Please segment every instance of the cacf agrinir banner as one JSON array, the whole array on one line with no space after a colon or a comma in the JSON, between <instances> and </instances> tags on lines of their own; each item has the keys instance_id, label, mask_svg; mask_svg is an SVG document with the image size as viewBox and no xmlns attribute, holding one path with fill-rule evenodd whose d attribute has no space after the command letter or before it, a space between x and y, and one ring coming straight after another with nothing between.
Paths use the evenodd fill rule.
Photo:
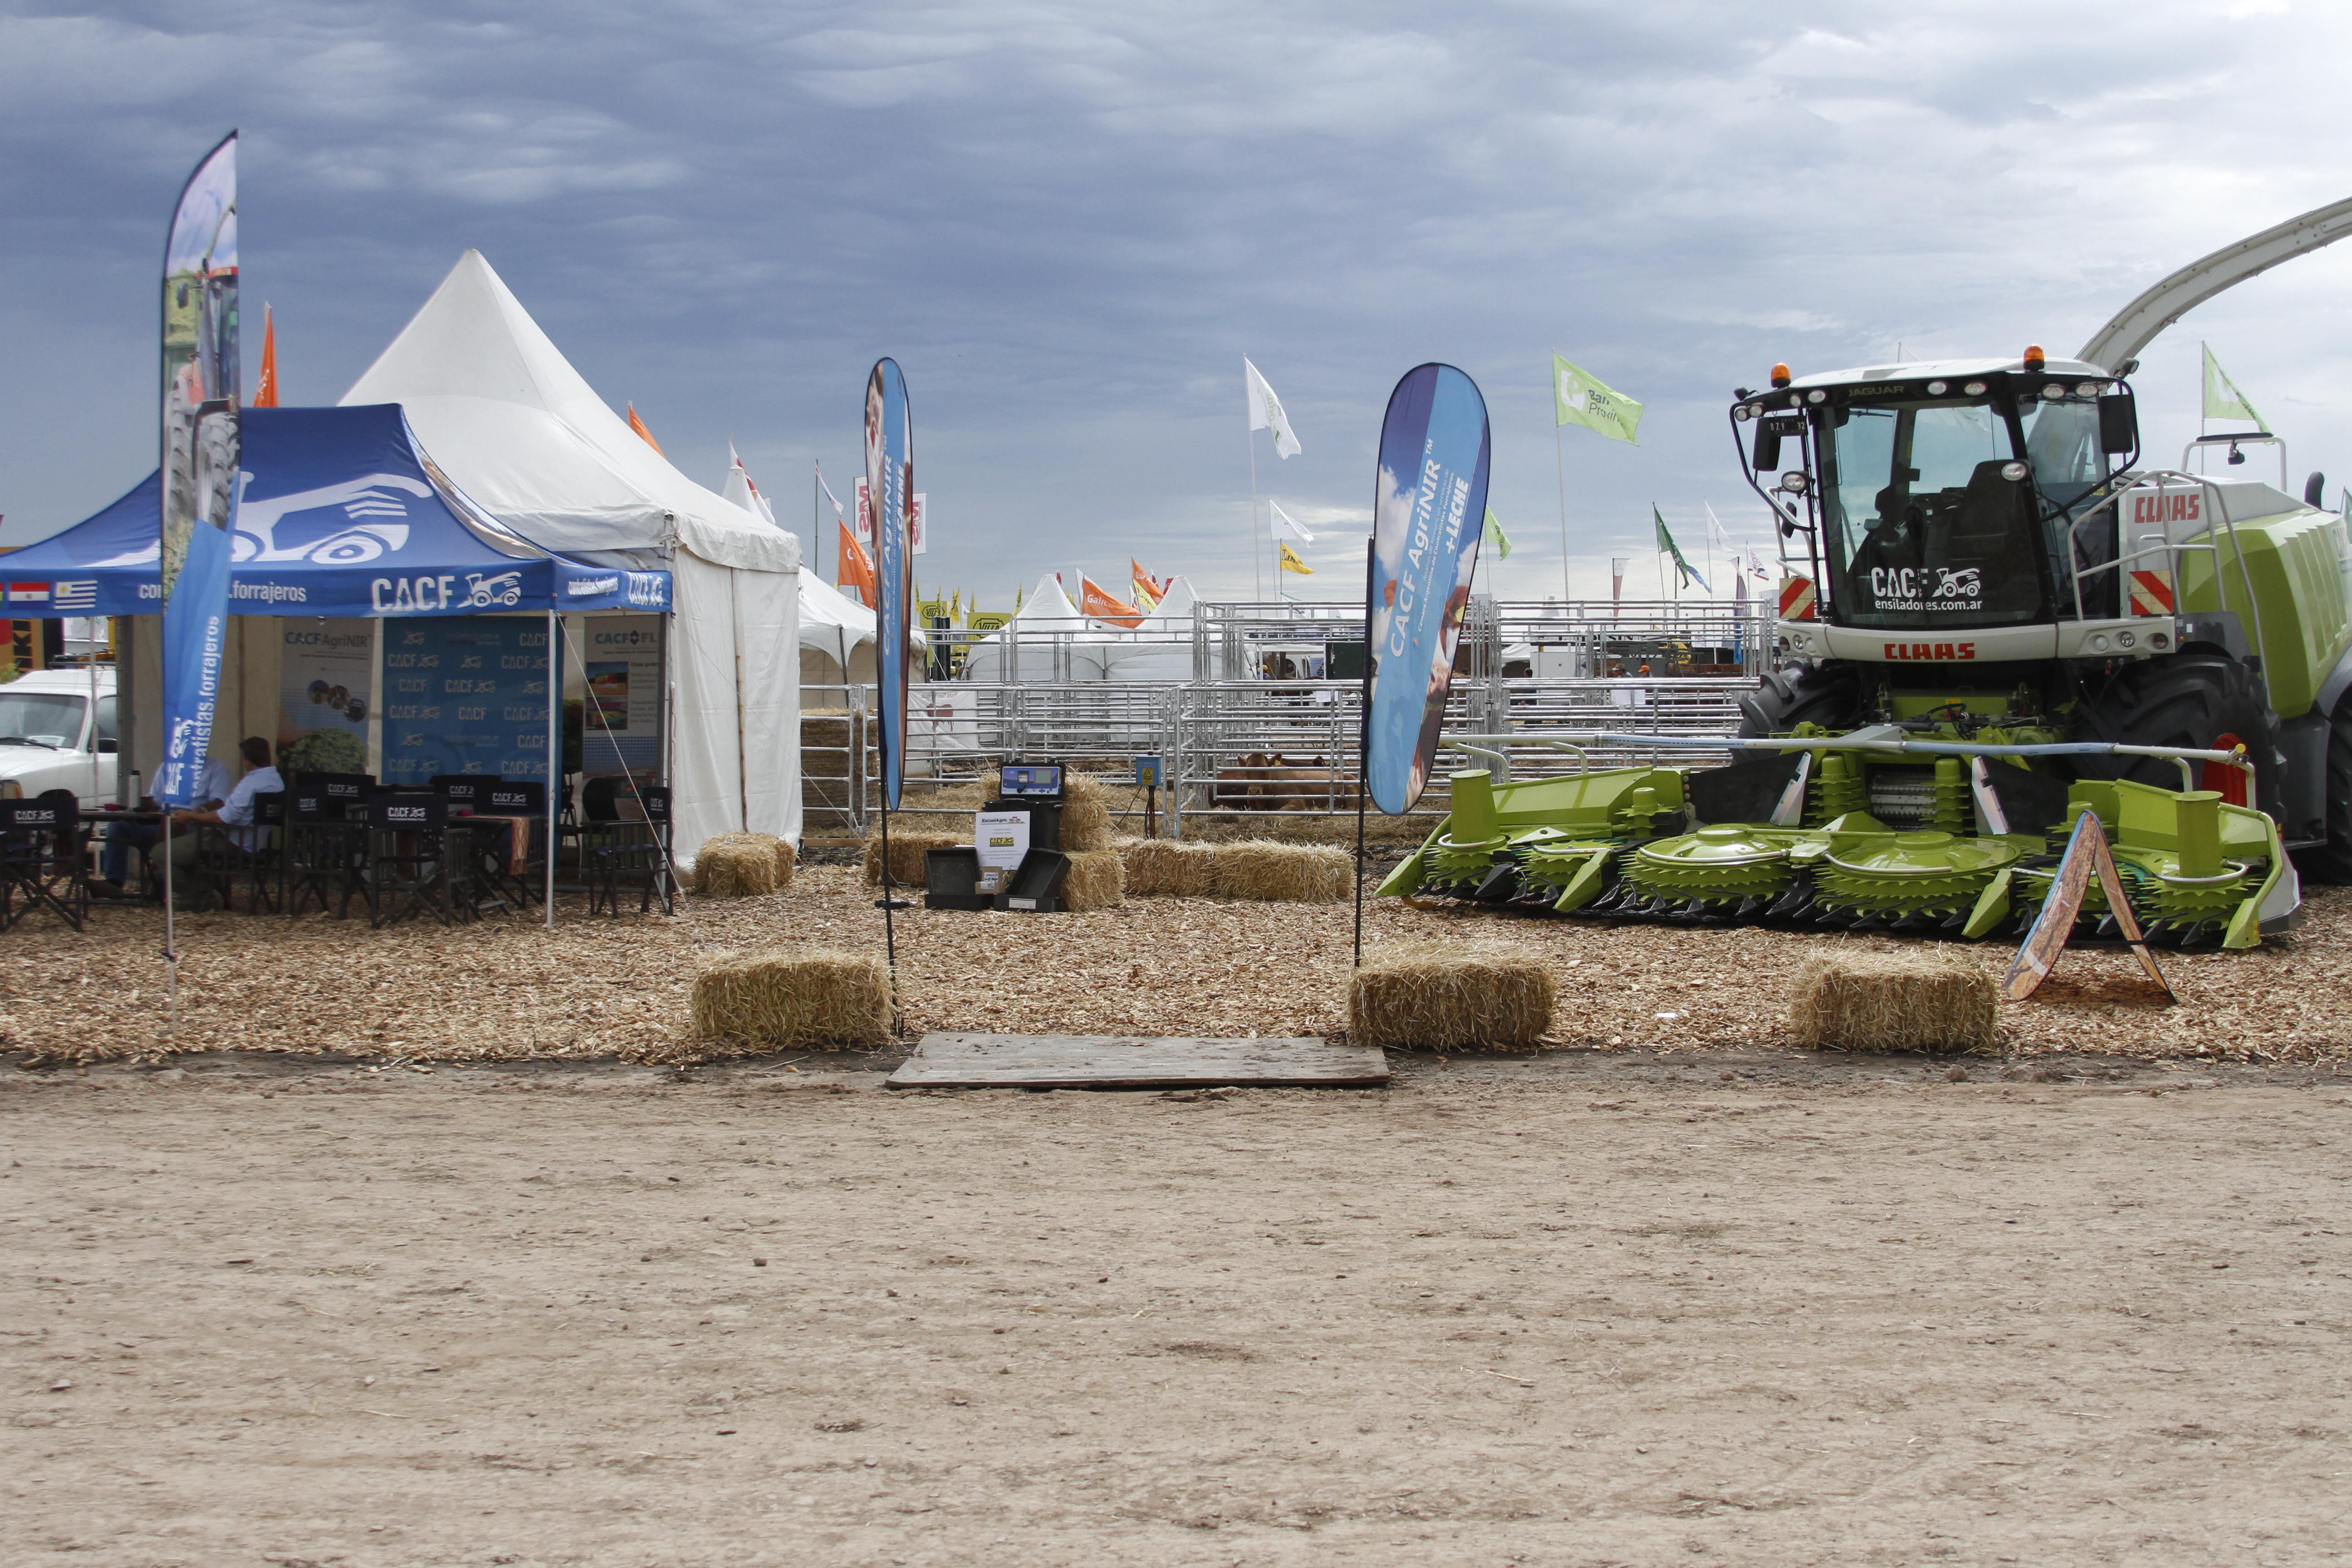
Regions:
<instances>
[{"instance_id":1,"label":"cacf agrinir banner","mask_svg":"<svg viewBox=\"0 0 2352 1568\"><path fill-rule=\"evenodd\" d=\"M1418 800L1433 765L1483 527L1489 475L1490 437L1484 399L1470 376L1451 366L1431 363L1407 373L1391 395L1381 438L1368 609L1370 668L1364 771L1371 800L1386 815L1402 814Z\"/></svg>"}]
</instances>

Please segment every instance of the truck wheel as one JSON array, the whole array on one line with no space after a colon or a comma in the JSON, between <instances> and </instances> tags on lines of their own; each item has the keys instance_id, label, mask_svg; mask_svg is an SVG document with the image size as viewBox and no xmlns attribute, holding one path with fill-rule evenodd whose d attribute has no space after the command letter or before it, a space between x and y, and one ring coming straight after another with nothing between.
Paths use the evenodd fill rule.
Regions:
<instances>
[{"instance_id":1,"label":"truck wheel","mask_svg":"<svg viewBox=\"0 0 2352 1568\"><path fill-rule=\"evenodd\" d=\"M2298 852L2296 861L2309 880L2337 885L2352 885L2352 703L2340 704L2333 716L2327 746L2325 775L2326 842L2323 846Z\"/></svg>"},{"instance_id":2,"label":"truck wheel","mask_svg":"<svg viewBox=\"0 0 2352 1568\"><path fill-rule=\"evenodd\" d=\"M1811 722L1836 733L1855 728L1860 717L1861 682L1858 669L1849 662L1834 660L1764 675L1755 694L1740 700L1740 736L1759 738L1788 731L1799 723Z\"/></svg>"},{"instance_id":3,"label":"truck wheel","mask_svg":"<svg viewBox=\"0 0 2352 1568\"><path fill-rule=\"evenodd\" d=\"M2277 820L2283 810L2283 760L2278 746L2278 723L2258 676L2247 666L2218 654L2187 654L2130 665L2078 710L2077 739L2194 749L2209 748L2219 736L2233 735L2244 742L2257 771L2257 805ZM2077 778L2121 779L2170 790L2181 788L2179 767L2166 758L2090 757L2075 758Z\"/></svg>"}]
</instances>

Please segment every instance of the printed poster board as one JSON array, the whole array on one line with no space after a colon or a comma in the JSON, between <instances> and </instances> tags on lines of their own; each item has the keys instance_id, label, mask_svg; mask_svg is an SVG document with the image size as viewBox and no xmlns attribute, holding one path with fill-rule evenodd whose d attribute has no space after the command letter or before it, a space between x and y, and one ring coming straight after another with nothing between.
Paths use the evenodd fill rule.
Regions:
<instances>
[{"instance_id":1,"label":"printed poster board","mask_svg":"<svg viewBox=\"0 0 2352 1568\"><path fill-rule=\"evenodd\" d=\"M278 763L289 782L297 772L365 773L368 769L368 720L373 710L372 694L376 621L362 618L315 620L285 619L272 623L280 628L279 709L275 742Z\"/></svg>"},{"instance_id":2,"label":"printed poster board","mask_svg":"<svg viewBox=\"0 0 2352 1568\"><path fill-rule=\"evenodd\" d=\"M382 780L388 784L424 784L438 774L493 775L510 781L548 781L549 631L544 616L444 616L385 625Z\"/></svg>"}]
</instances>

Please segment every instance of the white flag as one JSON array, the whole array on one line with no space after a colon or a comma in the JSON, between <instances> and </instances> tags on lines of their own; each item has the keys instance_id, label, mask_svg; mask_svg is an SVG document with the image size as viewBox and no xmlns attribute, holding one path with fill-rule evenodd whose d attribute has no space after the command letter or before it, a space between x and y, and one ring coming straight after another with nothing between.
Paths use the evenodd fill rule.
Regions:
<instances>
[{"instance_id":1,"label":"white flag","mask_svg":"<svg viewBox=\"0 0 2352 1568\"><path fill-rule=\"evenodd\" d=\"M730 437L730 466L721 494L725 499L761 517L772 526L776 525L772 508L750 478Z\"/></svg>"},{"instance_id":2,"label":"white flag","mask_svg":"<svg viewBox=\"0 0 2352 1568\"><path fill-rule=\"evenodd\" d=\"M1728 553L1736 553L1736 546L1712 510L1711 505L1703 500L1703 507L1705 508L1710 542L1723 549Z\"/></svg>"},{"instance_id":3,"label":"white flag","mask_svg":"<svg viewBox=\"0 0 2352 1568\"><path fill-rule=\"evenodd\" d=\"M1269 498L1268 503L1274 521L1274 528L1277 537L1286 531L1302 543L1312 544L1316 537Z\"/></svg>"},{"instance_id":4,"label":"white flag","mask_svg":"<svg viewBox=\"0 0 2352 1568\"><path fill-rule=\"evenodd\" d=\"M843 504L832 492L828 483L824 482L820 468L817 472L817 480L825 499L832 506L836 514L837 521L845 523L846 520Z\"/></svg>"},{"instance_id":5,"label":"white flag","mask_svg":"<svg viewBox=\"0 0 2352 1568\"><path fill-rule=\"evenodd\" d=\"M1752 544L1746 550L1748 568L1752 574L1760 580L1770 581L1771 575Z\"/></svg>"},{"instance_id":6,"label":"white flag","mask_svg":"<svg viewBox=\"0 0 2352 1568\"><path fill-rule=\"evenodd\" d=\"M1245 384L1250 411L1249 429L1268 428L1272 433L1277 456L1286 458L1302 451L1277 396L1254 364L1244 357Z\"/></svg>"}]
</instances>

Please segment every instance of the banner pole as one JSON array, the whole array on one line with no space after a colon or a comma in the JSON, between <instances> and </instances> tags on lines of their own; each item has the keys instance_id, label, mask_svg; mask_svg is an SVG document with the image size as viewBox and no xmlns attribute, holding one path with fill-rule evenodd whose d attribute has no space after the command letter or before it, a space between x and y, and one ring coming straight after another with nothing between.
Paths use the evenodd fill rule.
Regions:
<instances>
[{"instance_id":1,"label":"banner pole","mask_svg":"<svg viewBox=\"0 0 2352 1568\"><path fill-rule=\"evenodd\" d=\"M1249 447L1249 459L1251 481L1251 501L1249 523L1253 546L1254 597L1262 600L1264 592L1263 570L1260 562L1260 541L1257 526L1257 487L1255 466L1255 426L1244 431Z\"/></svg>"},{"instance_id":2,"label":"banner pole","mask_svg":"<svg viewBox=\"0 0 2352 1568\"><path fill-rule=\"evenodd\" d=\"M1563 608L1572 598L1570 584L1570 546L1567 512L1565 504L1564 456L1560 427L1556 421L1555 429L1556 466L1559 476L1561 538L1563 550L1562 567L1563 593L1562 597Z\"/></svg>"},{"instance_id":3,"label":"banner pole","mask_svg":"<svg viewBox=\"0 0 2352 1568\"><path fill-rule=\"evenodd\" d=\"M559 790L562 783L560 729L562 668L559 658L560 624L558 611L551 606L547 617L548 779L545 795L546 819L542 826L547 835L544 900L547 930L552 931L555 924L555 895L558 850Z\"/></svg>"},{"instance_id":4,"label":"banner pole","mask_svg":"<svg viewBox=\"0 0 2352 1568\"><path fill-rule=\"evenodd\" d=\"M1360 682L1359 721L1359 774L1356 786L1359 798L1355 859L1353 967L1360 969L1362 944L1363 884L1368 795L1369 724L1372 664L1373 594L1376 539L1367 539L1363 669Z\"/></svg>"}]
</instances>

